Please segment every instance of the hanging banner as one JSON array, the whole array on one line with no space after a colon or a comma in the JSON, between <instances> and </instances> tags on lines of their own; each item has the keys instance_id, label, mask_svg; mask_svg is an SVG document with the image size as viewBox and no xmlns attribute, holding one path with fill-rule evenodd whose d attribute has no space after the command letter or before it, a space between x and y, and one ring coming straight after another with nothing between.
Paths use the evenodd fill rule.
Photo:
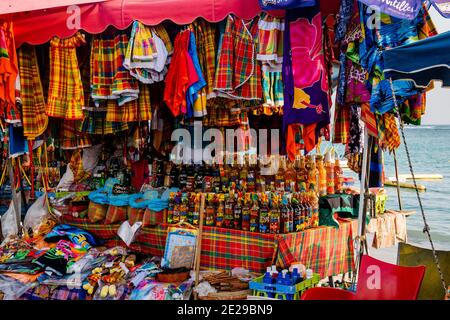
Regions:
<instances>
[{"instance_id":1,"label":"hanging banner","mask_svg":"<svg viewBox=\"0 0 450 320\"><path fill-rule=\"evenodd\" d=\"M404 19L413 20L417 15L420 9L422 4L422 0L358 0L361 2L369 6L374 6L382 12L389 15L397 18Z\"/></svg>"},{"instance_id":2,"label":"hanging banner","mask_svg":"<svg viewBox=\"0 0 450 320\"><path fill-rule=\"evenodd\" d=\"M435 8L440 14L446 18L450 18L450 1L448 0L436 0L432 1Z\"/></svg>"}]
</instances>

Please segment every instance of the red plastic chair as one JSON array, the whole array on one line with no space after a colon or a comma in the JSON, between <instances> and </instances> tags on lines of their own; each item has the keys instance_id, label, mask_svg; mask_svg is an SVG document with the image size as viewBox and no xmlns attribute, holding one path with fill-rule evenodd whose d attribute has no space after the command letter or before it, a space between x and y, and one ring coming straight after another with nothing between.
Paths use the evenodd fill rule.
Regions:
<instances>
[{"instance_id":1,"label":"red plastic chair","mask_svg":"<svg viewBox=\"0 0 450 320\"><path fill-rule=\"evenodd\" d=\"M425 271L425 266L409 267L398 266L378 260L364 254L361 261L358 277L357 290L356 294L344 290L333 288L323 287L312 288L305 291L300 300L416 300L418 295Z\"/></svg>"},{"instance_id":2,"label":"red plastic chair","mask_svg":"<svg viewBox=\"0 0 450 320\"><path fill-rule=\"evenodd\" d=\"M355 300L355 294L352 292L340 289L327 287L316 287L307 290L303 293L300 299L303 300Z\"/></svg>"},{"instance_id":3,"label":"red plastic chair","mask_svg":"<svg viewBox=\"0 0 450 320\"><path fill-rule=\"evenodd\" d=\"M425 266L408 267L400 266L384 262L373 258L367 255L362 256L359 272L356 295L358 300L416 300L418 295L425 271Z\"/></svg>"}]
</instances>

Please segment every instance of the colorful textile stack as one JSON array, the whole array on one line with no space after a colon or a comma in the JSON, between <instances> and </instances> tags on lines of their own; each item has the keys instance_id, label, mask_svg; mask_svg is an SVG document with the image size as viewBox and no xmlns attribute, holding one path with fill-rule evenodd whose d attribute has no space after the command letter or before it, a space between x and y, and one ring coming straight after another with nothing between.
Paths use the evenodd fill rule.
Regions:
<instances>
[{"instance_id":1,"label":"colorful textile stack","mask_svg":"<svg viewBox=\"0 0 450 320\"><path fill-rule=\"evenodd\" d=\"M13 22L3 21L0 25L0 116L5 119L6 122L11 123L19 123L21 122L19 109L17 109L15 99L16 95L15 90L16 80L18 73L17 61L13 29Z\"/></svg>"},{"instance_id":2,"label":"colorful textile stack","mask_svg":"<svg viewBox=\"0 0 450 320\"><path fill-rule=\"evenodd\" d=\"M220 96L231 98L249 100L262 100L261 70L260 66L256 59L257 50L258 28L259 16L247 22L237 17L228 15L225 29L221 36L219 47L215 78L215 88Z\"/></svg>"},{"instance_id":3,"label":"colorful textile stack","mask_svg":"<svg viewBox=\"0 0 450 320\"><path fill-rule=\"evenodd\" d=\"M66 39L53 38L50 43L50 80L47 105L47 115L53 117L62 118L70 120L79 120L83 119L84 95L83 88L76 52L76 48L85 43L85 38L81 33L77 32L74 36Z\"/></svg>"},{"instance_id":4,"label":"colorful textile stack","mask_svg":"<svg viewBox=\"0 0 450 320\"><path fill-rule=\"evenodd\" d=\"M264 13L258 23L259 30L258 35L259 44L258 48L257 59L262 62L262 82L264 101L263 107L281 107L284 105L283 92L282 72L284 29L284 19L270 16Z\"/></svg>"},{"instance_id":5,"label":"colorful textile stack","mask_svg":"<svg viewBox=\"0 0 450 320\"><path fill-rule=\"evenodd\" d=\"M130 75L129 71L124 67L124 63L129 40L127 34L120 34L113 36L107 35L95 37L92 44L91 53L91 96L97 108L103 100L117 100L118 105L121 106L128 102L138 99L139 91L138 81Z\"/></svg>"},{"instance_id":6,"label":"colorful textile stack","mask_svg":"<svg viewBox=\"0 0 450 320\"><path fill-rule=\"evenodd\" d=\"M23 45L18 51L19 68L20 88L20 99L22 106L22 121L24 129L24 136L28 139L32 140L44 133L48 124L48 117L46 113L46 106L43 91L35 49L34 47Z\"/></svg>"},{"instance_id":7,"label":"colorful textile stack","mask_svg":"<svg viewBox=\"0 0 450 320\"><path fill-rule=\"evenodd\" d=\"M129 70L131 75L140 81L147 84L155 82L163 81L168 70L167 67L170 61L170 57L173 52L172 44L164 27L160 26L153 28L147 27L138 21L134 21L132 30L126 53L125 59L123 63L124 67Z\"/></svg>"}]
</instances>

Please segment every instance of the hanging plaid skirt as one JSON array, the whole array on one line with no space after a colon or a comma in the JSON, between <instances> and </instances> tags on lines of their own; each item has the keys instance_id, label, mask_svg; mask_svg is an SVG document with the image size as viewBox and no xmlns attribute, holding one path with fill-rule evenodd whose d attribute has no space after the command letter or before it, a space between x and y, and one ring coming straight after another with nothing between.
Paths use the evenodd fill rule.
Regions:
<instances>
[{"instance_id":1,"label":"hanging plaid skirt","mask_svg":"<svg viewBox=\"0 0 450 320\"><path fill-rule=\"evenodd\" d=\"M84 95L82 82L76 54L76 48L85 43L84 37L81 33L77 33L73 36L66 39L53 38L50 43L50 80L48 96L47 114L50 116L72 120L78 120L83 118Z\"/></svg>"},{"instance_id":2,"label":"hanging plaid skirt","mask_svg":"<svg viewBox=\"0 0 450 320\"><path fill-rule=\"evenodd\" d=\"M106 111L85 111L85 118L83 122L82 132L92 134L97 134L101 135L106 134L111 134L128 130L129 127L127 123L119 122L110 122L106 121Z\"/></svg>"},{"instance_id":3,"label":"hanging plaid skirt","mask_svg":"<svg viewBox=\"0 0 450 320\"><path fill-rule=\"evenodd\" d=\"M128 36L125 34L120 34L112 38L107 38L97 37L93 39L91 50L91 95L97 107L101 101L110 99L117 100L120 106L127 102L138 99L139 89L137 80L132 77L127 69L123 65L128 44Z\"/></svg>"},{"instance_id":4,"label":"hanging plaid skirt","mask_svg":"<svg viewBox=\"0 0 450 320\"><path fill-rule=\"evenodd\" d=\"M31 140L34 139L40 135L46 130L48 123L48 117L45 111L46 106L39 72L35 49L34 47L23 45L18 51L20 86L20 97L22 105L22 121L24 129L24 136Z\"/></svg>"},{"instance_id":5,"label":"hanging plaid skirt","mask_svg":"<svg viewBox=\"0 0 450 320\"><path fill-rule=\"evenodd\" d=\"M150 90L149 86L145 84L140 84L140 90L139 99L131 101L127 103L120 107L117 102L113 100L109 100L106 104L106 122L135 122L140 121L151 120L152 116L152 112L150 96Z\"/></svg>"},{"instance_id":6,"label":"hanging plaid skirt","mask_svg":"<svg viewBox=\"0 0 450 320\"><path fill-rule=\"evenodd\" d=\"M68 150L90 147L92 145L89 137L87 134L79 132L78 127L79 129L82 123L80 121L68 120L64 120L62 127L61 148L61 149Z\"/></svg>"}]
</instances>

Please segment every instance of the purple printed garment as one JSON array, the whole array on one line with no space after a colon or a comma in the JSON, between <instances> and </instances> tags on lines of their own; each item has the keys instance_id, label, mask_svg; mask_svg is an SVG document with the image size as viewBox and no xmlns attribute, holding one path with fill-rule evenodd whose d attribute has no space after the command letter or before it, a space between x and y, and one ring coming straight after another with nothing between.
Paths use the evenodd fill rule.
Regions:
<instances>
[{"instance_id":1,"label":"purple printed garment","mask_svg":"<svg viewBox=\"0 0 450 320\"><path fill-rule=\"evenodd\" d=\"M320 11L318 6L309 8L292 9L286 11L286 20L284 44L283 73L285 102L283 112L283 127L285 132L289 124L300 124L304 125L317 124L317 132L330 123L329 107L330 103L329 88L325 63L325 59L323 47L322 22Z\"/></svg>"}]
</instances>

